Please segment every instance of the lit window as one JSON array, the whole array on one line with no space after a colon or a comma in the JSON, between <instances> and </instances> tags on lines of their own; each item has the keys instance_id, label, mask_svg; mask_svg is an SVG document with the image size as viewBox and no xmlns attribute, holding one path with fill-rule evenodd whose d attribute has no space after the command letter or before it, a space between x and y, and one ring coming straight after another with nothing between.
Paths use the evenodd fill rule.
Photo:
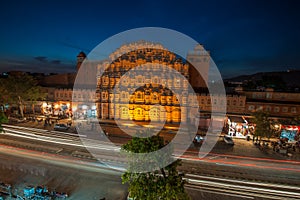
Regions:
<instances>
[{"instance_id":1,"label":"lit window","mask_svg":"<svg viewBox=\"0 0 300 200\"><path fill-rule=\"evenodd\" d=\"M138 99L141 99L142 97L141 93L138 93L137 96Z\"/></svg>"},{"instance_id":2,"label":"lit window","mask_svg":"<svg viewBox=\"0 0 300 200\"><path fill-rule=\"evenodd\" d=\"M125 115L127 114L127 108L124 108L123 106L122 110L122 114Z\"/></svg>"}]
</instances>

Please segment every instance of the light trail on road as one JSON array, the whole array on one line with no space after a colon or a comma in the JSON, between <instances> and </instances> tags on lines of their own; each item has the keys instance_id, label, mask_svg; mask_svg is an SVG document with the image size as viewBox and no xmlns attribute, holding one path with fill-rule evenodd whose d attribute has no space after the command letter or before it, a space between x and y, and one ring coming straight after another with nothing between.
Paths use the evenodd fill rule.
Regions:
<instances>
[{"instance_id":1,"label":"light trail on road","mask_svg":"<svg viewBox=\"0 0 300 200\"><path fill-rule=\"evenodd\" d=\"M184 160L194 161L203 162L214 163L218 165L231 166L249 167L253 168L266 169L270 169L282 171L291 171L299 173L300 171L300 166L297 164L291 163L290 165L286 165L282 166L283 165L279 163L277 164L273 162L261 162L259 159L257 163L255 159L246 160L248 159L242 160L232 159L225 157L224 158L214 157L215 158L211 159L208 157L200 158L193 156L184 155L182 156L174 156L177 158Z\"/></svg>"},{"instance_id":2,"label":"light trail on road","mask_svg":"<svg viewBox=\"0 0 300 200\"><path fill-rule=\"evenodd\" d=\"M236 196L240 196L243 198L250 198L257 197L265 199L275 199L279 200L284 199L288 199L293 200L300 199L300 187L294 187L278 184L270 184L264 183L264 184L257 182L243 181L239 181L230 179L210 177L204 176L199 176L191 174L186 174L186 179L187 183L186 187L197 188L201 190L205 190L218 192L222 192L229 195L232 194Z\"/></svg>"},{"instance_id":3,"label":"light trail on road","mask_svg":"<svg viewBox=\"0 0 300 200\"><path fill-rule=\"evenodd\" d=\"M270 158L259 158L247 156L232 155L226 154L214 153L208 152L210 153L204 153L200 152L200 154L206 155L208 156L225 157L229 158L244 159L250 160L263 161L276 162L281 163L298 164L300 165L300 161L292 160L282 160ZM194 151L188 150L185 152L192 154L198 155L199 153L198 151Z\"/></svg>"},{"instance_id":4,"label":"light trail on road","mask_svg":"<svg viewBox=\"0 0 300 200\"><path fill-rule=\"evenodd\" d=\"M300 162L291 160L282 160L267 158L259 158L243 156L232 155L212 153L208 153L205 158L200 158L197 156L198 152L188 150L187 154L178 156L179 155L174 155L174 157L184 160L196 162L202 162L213 163L217 165L231 166L262 169L270 169L280 171L289 171L299 173L300 171ZM79 147L86 148L84 147L93 148L100 151L104 149L107 153L112 151L115 153L120 153L120 146L113 146L108 144L108 143L86 138L79 138L76 134L72 134L63 132L52 131L48 131L37 129L26 128L9 125L3 125L6 132L2 134L34 140L57 144ZM99 157L105 158L105 156L100 155ZM81 140L84 140L84 145L83 143Z\"/></svg>"},{"instance_id":5,"label":"light trail on road","mask_svg":"<svg viewBox=\"0 0 300 200\"><path fill-rule=\"evenodd\" d=\"M5 145L0 144L0 153L3 154L11 155L17 157L21 157L36 160L42 161L47 163L66 167L71 167L79 169L84 169L90 171L113 174L115 173L119 175L121 172L125 171L125 168L121 167L121 163L116 164L112 167L104 163L87 161L87 160L66 156L61 155L35 151L22 148L13 147ZM120 170L115 170L118 169Z\"/></svg>"},{"instance_id":6,"label":"light trail on road","mask_svg":"<svg viewBox=\"0 0 300 200\"><path fill-rule=\"evenodd\" d=\"M101 150L120 152L120 147L110 145L105 142L101 141L88 139L84 137L83 138L79 138L76 134L72 134L63 132L53 131L44 131L46 130L39 131L39 129L35 129L27 128L24 131L23 128L4 125L3 124L4 130L5 132L0 134L6 135L33 140L51 143L79 147L87 148L85 147Z\"/></svg>"},{"instance_id":7,"label":"light trail on road","mask_svg":"<svg viewBox=\"0 0 300 200\"><path fill-rule=\"evenodd\" d=\"M258 198L279 200L280 199L293 200L300 199L300 188L296 187L279 184L270 183L265 183L250 181L233 180L228 178L220 178L190 174L186 174L184 179L188 182L185 187L190 189L234 197L237 197L245 199L253 199ZM71 167L77 169L81 169L94 172L98 172L116 176L120 176L125 170L125 168L121 167L119 163L115 163L114 169L102 163L86 161L81 159L75 159L71 157L53 154L43 153L38 152L25 149L12 147L4 145L0 145L0 150L1 154L5 154L17 157L21 157L40 161L54 165L65 167ZM119 170L113 170L118 167Z\"/></svg>"}]
</instances>

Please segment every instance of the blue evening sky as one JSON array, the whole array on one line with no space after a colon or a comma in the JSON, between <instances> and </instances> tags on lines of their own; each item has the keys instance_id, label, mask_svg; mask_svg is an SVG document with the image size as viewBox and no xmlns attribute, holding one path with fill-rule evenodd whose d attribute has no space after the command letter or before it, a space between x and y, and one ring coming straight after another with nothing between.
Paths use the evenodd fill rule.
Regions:
<instances>
[{"instance_id":1,"label":"blue evening sky","mask_svg":"<svg viewBox=\"0 0 300 200\"><path fill-rule=\"evenodd\" d=\"M296 0L277 1L273 0L213 1L149 1L129 1L76 1L52 0L46 1L34 0L20 1L13 0L11 1L2 1L0 9L0 21L2 26L0 34L0 72L15 70L38 72L51 72L58 73L75 71L76 55L81 51L88 53L102 41L113 35L126 30L141 27L162 27L172 29L184 33L204 45L205 49L210 51L212 57L222 74L225 78L243 74L250 74L262 71L280 71L290 69L300 69L300 57L299 53L300 39L300 2Z\"/></svg>"}]
</instances>

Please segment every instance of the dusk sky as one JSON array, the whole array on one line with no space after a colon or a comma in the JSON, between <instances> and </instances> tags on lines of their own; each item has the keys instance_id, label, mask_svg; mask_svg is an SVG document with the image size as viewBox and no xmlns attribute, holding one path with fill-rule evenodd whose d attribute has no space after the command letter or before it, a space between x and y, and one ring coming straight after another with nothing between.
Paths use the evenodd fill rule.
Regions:
<instances>
[{"instance_id":1,"label":"dusk sky","mask_svg":"<svg viewBox=\"0 0 300 200\"><path fill-rule=\"evenodd\" d=\"M76 56L81 51L88 53L100 43L109 37L126 30L141 27L162 27L172 29L188 35L197 41L210 51L213 58L224 78L245 74L251 74L262 71L281 71L289 69L300 69L300 1L247 0L243 1L199 1L127 1L60 1L56 0L46 1L16 1L3 1L0 10L1 31L0 44L0 72L15 70L53 73L74 72L76 67Z\"/></svg>"}]
</instances>

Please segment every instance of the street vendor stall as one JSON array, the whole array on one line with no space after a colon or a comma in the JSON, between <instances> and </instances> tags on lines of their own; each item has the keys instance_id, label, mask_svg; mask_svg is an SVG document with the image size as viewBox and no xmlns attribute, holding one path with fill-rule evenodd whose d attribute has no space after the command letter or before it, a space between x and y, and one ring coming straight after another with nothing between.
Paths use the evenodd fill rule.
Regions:
<instances>
[{"instance_id":1,"label":"street vendor stall","mask_svg":"<svg viewBox=\"0 0 300 200\"><path fill-rule=\"evenodd\" d=\"M281 130L280 139L287 139L289 143L290 142L295 142L299 140L299 134L300 126L288 125L281 125Z\"/></svg>"},{"instance_id":2,"label":"street vendor stall","mask_svg":"<svg viewBox=\"0 0 300 200\"><path fill-rule=\"evenodd\" d=\"M241 116L228 116L227 123L228 127L228 131L227 135L229 136L241 138L246 138L248 135L249 134L248 125L247 121Z\"/></svg>"}]
</instances>

